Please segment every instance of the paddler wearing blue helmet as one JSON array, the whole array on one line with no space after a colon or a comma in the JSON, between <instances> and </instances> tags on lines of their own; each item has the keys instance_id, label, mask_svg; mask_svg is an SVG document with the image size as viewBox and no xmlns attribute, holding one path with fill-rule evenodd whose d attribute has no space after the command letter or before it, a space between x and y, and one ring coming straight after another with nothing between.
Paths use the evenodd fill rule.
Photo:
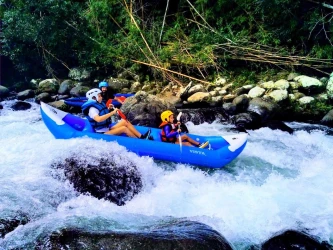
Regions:
<instances>
[{"instance_id":1,"label":"paddler wearing blue helmet","mask_svg":"<svg viewBox=\"0 0 333 250\"><path fill-rule=\"evenodd\" d=\"M99 84L99 88L102 92L101 93L103 99L103 103L104 101L105 103L110 99L114 99L114 94L111 88L109 88L109 86L108 82L104 81L101 81Z\"/></svg>"}]
</instances>

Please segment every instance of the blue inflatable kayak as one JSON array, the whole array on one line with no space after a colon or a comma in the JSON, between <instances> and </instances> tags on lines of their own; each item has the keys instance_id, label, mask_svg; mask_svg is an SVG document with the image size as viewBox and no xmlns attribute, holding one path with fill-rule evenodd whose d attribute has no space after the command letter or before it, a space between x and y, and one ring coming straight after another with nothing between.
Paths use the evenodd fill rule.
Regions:
<instances>
[{"instance_id":1,"label":"blue inflatable kayak","mask_svg":"<svg viewBox=\"0 0 333 250\"><path fill-rule=\"evenodd\" d=\"M64 101L66 105L77 107L81 107L87 100L87 98L85 97L74 97L64 100ZM128 97L134 96L134 94L124 94L118 93L113 96L118 97L125 99ZM112 101L113 106L117 107L117 108L121 107L122 104L118 101L114 99Z\"/></svg>"},{"instance_id":2,"label":"blue inflatable kayak","mask_svg":"<svg viewBox=\"0 0 333 250\"><path fill-rule=\"evenodd\" d=\"M177 144L162 142L160 135L161 130L156 128L151 128L154 140L146 140L128 137L124 135L110 135L95 133L87 119L79 117L57 109L45 103L41 102L41 115L45 124L54 137L58 139L65 139L76 138L86 136L96 139L102 139L106 141L114 141L131 151L141 156L150 156L157 160L170 161L174 162L194 165L211 168L220 168L231 162L234 159L242 152L247 142L247 133L222 136L204 136L189 134L192 138L200 142L204 142L208 140L210 144L208 148L203 149L195 147L185 146L181 146ZM139 126L135 126L138 131L143 134L147 131L148 127Z\"/></svg>"}]
</instances>

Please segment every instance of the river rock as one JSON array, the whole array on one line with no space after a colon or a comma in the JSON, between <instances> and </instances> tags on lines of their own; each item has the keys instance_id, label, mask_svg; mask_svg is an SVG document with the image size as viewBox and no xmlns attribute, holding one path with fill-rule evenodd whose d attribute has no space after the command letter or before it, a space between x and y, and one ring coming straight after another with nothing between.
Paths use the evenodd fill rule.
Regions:
<instances>
[{"instance_id":1,"label":"river rock","mask_svg":"<svg viewBox=\"0 0 333 250\"><path fill-rule=\"evenodd\" d=\"M265 89L261 88L257 86L253 88L249 91L248 96L251 98L262 97L264 94L265 93Z\"/></svg>"},{"instance_id":2,"label":"river rock","mask_svg":"<svg viewBox=\"0 0 333 250\"><path fill-rule=\"evenodd\" d=\"M195 85L192 82L192 80L187 86L180 91L179 96L181 100L186 101L189 96L189 90Z\"/></svg>"},{"instance_id":3,"label":"river rock","mask_svg":"<svg viewBox=\"0 0 333 250\"><path fill-rule=\"evenodd\" d=\"M31 98L35 96L35 92L31 89L27 89L27 90L22 91L18 93L17 94L17 99L20 100L25 100L29 98Z\"/></svg>"},{"instance_id":4,"label":"river rock","mask_svg":"<svg viewBox=\"0 0 333 250\"><path fill-rule=\"evenodd\" d=\"M31 104L23 101L18 101L10 107L12 108L12 109L16 111L22 110L26 110L31 108Z\"/></svg>"},{"instance_id":5,"label":"river rock","mask_svg":"<svg viewBox=\"0 0 333 250\"><path fill-rule=\"evenodd\" d=\"M277 89L279 90L275 90L268 94L269 97L273 98L274 101L278 103L283 101L287 99L288 97L288 92L287 90L283 90Z\"/></svg>"},{"instance_id":6,"label":"river rock","mask_svg":"<svg viewBox=\"0 0 333 250\"><path fill-rule=\"evenodd\" d=\"M8 215L8 214L3 218L0 217L0 238L2 238L8 233L12 231L20 225L24 225L28 223L29 221L28 216L24 214L21 212L14 212L14 214L13 215L12 212ZM5 211L2 211L2 215L3 213Z\"/></svg>"},{"instance_id":7,"label":"river rock","mask_svg":"<svg viewBox=\"0 0 333 250\"><path fill-rule=\"evenodd\" d=\"M35 97L35 102L39 104L40 102L44 102L47 103L51 101L52 101L51 95L48 93L44 92L40 94Z\"/></svg>"},{"instance_id":8,"label":"river rock","mask_svg":"<svg viewBox=\"0 0 333 250\"><path fill-rule=\"evenodd\" d=\"M141 176L137 169L136 165L128 159L122 160L122 155L115 155L107 151L103 159L88 152L93 149L88 149L84 159L81 155L75 154L58 163L55 163L51 166L55 169L60 169L64 170L64 175L70 182L77 191L84 194L88 193L99 199L104 199L114 203L119 206L123 205L141 191L142 187L142 183Z\"/></svg>"},{"instance_id":9,"label":"river rock","mask_svg":"<svg viewBox=\"0 0 333 250\"><path fill-rule=\"evenodd\" d=\"M46 92L51 93L57 93L59 88L59 84L56 79L46 79L42 81L41 81L38 86L38 93Z\"/></svg>"},{"instance_id":10,"label":"river rock","mask_svg":"<svg viewBox=\"0 0 333 250\"><path fill-rule=\"evenodd\" d=\"M298 102L302 105L308 104L316 100L314 99L316 98L314 98L310 96L305 96L303 97L299 99L298 98Z\"/></svg>"},{"instance_id":11,"label":"river rock","mask_svg":"<svg viewBox=\"0 0 333 250\"><path fill-rule=\"evenodd\" d=\"M260 116L262 121L265 121L271 119L279 109L279 106L275 103L274 102L267 99L259 98L254 98L250 101L248 109L246 110L248 111L256 113Z\"/></svg>"},{"instance_id":12,"label":"river rock","mask_svg":"<svg viewBox=\"0 0 333 250\"><path fill-rule=\"evenodd\" d=\"M70 95L74 97L79 97L86 96L86 92L88 92L91 88L87 86L80 85L73 87L70 91Z\"/></svg>"},{"instance_id":13,"label":"river rock","mask_svg":"<svg viewBox=\"0 0 333 250\"><path fill-rule=\"evenodd\" d=\"M249 100L248 95L244 94L243 95L237 96L232 102L236 107L236 111L238 112L242 112L246 110L247 109L249 104Z\"/></svg>"},{"instance_id":14,"label":"river rock","mask_svg":"<svg viewBox=\"0 0 333 250\"><path fill-rule=\"evenodd\" d=\"M210 100L211 99L211 95L207 92L197 92L195 93L189 97L187 101L190 103L201 102L206 102Z\"/></svg>"},{"instance_id":15,"label":"river rock","mask_svg":"<svg viewBox=\"0 0 333 250\"><path fill-rule=\"evenodd\" d=\"M130 89L131 87L130 81L126 79L118 78L112 78L112 77L107 80L109 86L113 91L117 92L121 92L122 90L122 89L126 88Z\"/></svg>"},{"instance_id":16,"label":"river rock","mask_svg":"<svg viewBox=\"0 0 333 250\"><path fill-rule=\"evenodd\" d=\"M301 84L301 88L305 93L310 95L312 94L319 93L323 90L325 86L322 82L315 78L306 76L304 75L299 75L301 76L297 76L294 80L300 83Z\"/></svg>"},{"instance_id":17,"label":"river rock","mask_svg":"<svg viewBox=\"0 0 333 250\"><path fill-rule=\"evenodd\" d=\"M58 94L62 95L67 94L69 94L71 89L76 86L72 80L64 80L60 85L58 92Z\"/></svg>"},{"instance_id":18,"label":"river rock","mask_svg":"<svg viewBox=\"0 0 333 250\"><path fill-rule=\"evenodd\" d=\"M306 233L292 230L288 230L273 237L262 244L261 249L262 250L274 250L289 249L302 250L300 249L308 250L312 250L316 249L321 250L330 250L333 248L324 242L324 243L319 242L318 240Z\"/></svg>"},{"instance_id":19,"label":"river rock","mask_svg":"<svg viewBox=\"0 0 333 250\"><path fill-rule=\"evenodd\" d=\"M333 109L331 110L322 118L321 123L328 126L333 127Z\"/></svg>"},{"instance_id":20,"label":"river rock","mask_svg":"<svg viewBox=\"0 0 333 250\"><path fill-rule=\"evenodd\" d=\"M0 98L7 97L8 96L10 92L8 88L5 87L0 85Z\"/></svg>"},{"instance_id":21,"label":"river rock","mask_svg":"<svg viewBox=\"0 0 333 250\"><path fill-rule=\"evenodd\" d=\"M333 73L331 73L330 77L327 84L326 89L328 97L333 100Z\"/></svg>"},{"instance_id":22,"label":"river rock","mask_svg":"<svg viewBox=\"0 0 333 250\"><path fill-rule=\"evenodd\" d=\"M65 229L55 232L47 239L39 243L37 249L115 249L124 250L128 249L143 250L172 250L170 249L179 250L183 249L200 250L233 250L231 244L220 234L208 226L202 223L190 221L178 221L174 220L169 222L162 222L158 225L148 225L140 230L131 229L130 231L121 230L117 231L106 230L96 231L90 231L82 229Z\"/></svg>"},{"instance_id":23,"label":"river rock","mask_svg":"<svg viewBox=\"0 0 333 250\"><path fill-rule=\"evenodd\" d=\"M161 120L160 116L163 111L170 109L174 112L176 112L176 110L172 104L157 97L153 95L148 94L143 91L139 91L133 97L128 97L124 103L121 108L122 112L126 115L128 120L133 124L138 125L152 127L157 127L161 124Z\"/></svg>"},{"instance_id":24,"label":"river rock","mask_svg":"<svg viewBox=\"0 0 333 250\"><path fill-rule=\"evenodd\" d=\"M198 125L204 123L204 122L211 123L217 120L218 121L223 121L223 122L227 120L224 109L221 107L214 107L210 108L190 109L181 109L182 114L183 113L182 117L181 122L185 123L190 121L191 122L196 125Z\"/></svg>"}]
</instances>

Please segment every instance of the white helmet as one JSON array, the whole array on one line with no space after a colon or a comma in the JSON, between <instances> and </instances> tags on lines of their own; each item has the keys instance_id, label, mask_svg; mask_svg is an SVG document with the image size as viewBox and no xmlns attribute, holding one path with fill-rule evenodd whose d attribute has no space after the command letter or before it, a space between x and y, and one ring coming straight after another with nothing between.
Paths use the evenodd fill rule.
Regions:
<instances>
[{"instance_id":1,"label":"white helmet","mask_svg":"<svg viewBox=\"0 0 333 250\"><path fill-rule=\"evenodd\" d=\"M98 94L102 92L100 89L96 88L90 90L86 93L86 97L90 100L94 100L93 97L97 98L95 99L97 102L98 98Z\"/></svg>"}]
</instances>

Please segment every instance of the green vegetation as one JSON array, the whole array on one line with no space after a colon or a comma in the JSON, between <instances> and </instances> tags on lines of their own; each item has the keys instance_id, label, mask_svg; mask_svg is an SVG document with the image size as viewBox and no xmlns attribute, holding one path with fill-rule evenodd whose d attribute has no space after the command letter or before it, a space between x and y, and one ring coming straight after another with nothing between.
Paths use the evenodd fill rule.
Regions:
<instances>
[{"instance_id":1,"label":"green vegetation","mask_svg":"<svg viewBox=\"0 0 333 250\"><path fill-rule=\"evenodd\" d=\"M329 74L332 67L333 40L332 9L316 1L302 0L193 0L143 1L89 0L75 1L65 0L0 0L0 17L2 21L2 54L10 59L17 70L25 74L28 78L49 76L64 77L70 68L80 66L91 67L109 75L116 70L130 67L151 77L166 80L184 81L188 76L205 81L211 80L212 76L235 70L237 67L248 68L248 73L244 72L243 79L239 79L239 84L257 82L256 72L267 71L272 67L293 69L297 67L314 70L322 74Z\"/></svg>"},{"instance_id":2,"label":"green vegetation","mask_svg":"<svg viewBox=\"0 0 333 250\"><path fill-rule=\"evenodd\" d=\"M330 104L326 101L324 101L316 100L308 104L301 104L296 100L290 102L290 104L285 107L285 114L288 114L289 117L285 117L285 120L298 120L302 121L311 120L319 120L331 110L333 109L333 105Z\"/></svg>"}]
</instances>

